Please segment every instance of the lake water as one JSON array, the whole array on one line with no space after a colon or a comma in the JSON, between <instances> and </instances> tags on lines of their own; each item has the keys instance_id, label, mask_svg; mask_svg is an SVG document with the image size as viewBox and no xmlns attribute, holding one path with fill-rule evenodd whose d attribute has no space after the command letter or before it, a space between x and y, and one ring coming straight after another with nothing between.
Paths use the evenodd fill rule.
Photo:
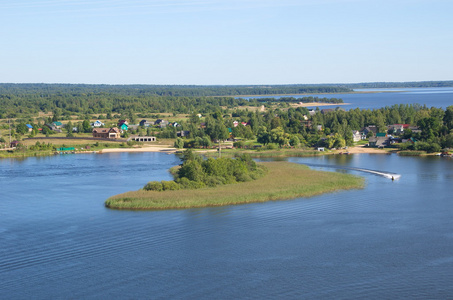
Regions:
<instances>
[{"instance_id":1,"label":"lake water","mask_svg":"<svg viewBox=\"0 0 453 300\"><path fill-rule=\"evenodd\" d=\"M290 97L300 97L311 96L321 98L339 98L343 99L344 103L349 103L349 105L341 105L341 107L347 110L356 108L365 109L376 109L397 104L415 104L415 103L429 107L445 108L453 104L453 87L446 87L444 88L412 88L390 89L356 89L357 92L370 92L372 93L344 94L327 94L297 95L287 95ZM253 98L279 98L282 96L261 96L257 97L247 97L248 99ZM337 105L320 107L323 108L328 108L337 107Z\"/></svg>"},{"instance_id":2,"label":"lake water","mask_svg":"<svg viewBox=\"0 0 453 300\"><path fill-rule=\"evenodd\" d=\"M0 299L285 299L445 299L453 297L453 159L437 157L418 158L368 154L285 159L293 162L317 165L317 169L352 173L366 177L366 187L362 190L344 191L311 198L224 207L165 211L121 211L105 209L103 202L111 195L140 188L149 180L170 180L168 168L180 162L176 156L159 153L113 153L109 154L63 155L54 157L0 160ZM394 182L383 176L355 170L354 168L375 170L402 175Z\"/></svg>"}]
</instances>

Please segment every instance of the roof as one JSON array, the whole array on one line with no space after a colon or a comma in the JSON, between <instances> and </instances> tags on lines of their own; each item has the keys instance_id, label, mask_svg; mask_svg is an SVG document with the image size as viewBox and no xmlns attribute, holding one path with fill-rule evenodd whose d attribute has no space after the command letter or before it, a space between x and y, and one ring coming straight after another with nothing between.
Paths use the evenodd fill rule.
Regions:
<instances>
[{"instance_id":1,"label":"roof","mask_svg":"<svg viewBox=\"0 0 453 300\"><path fill-rule=\"evenodd\" d=\"M57 121L56 121L51 124L54 124L56 126L60 126L63 124L61 122Z\"/></svg>"},{"instance_id":2,"label":"roof","mask_svg":"<svg viewBox=\"0 0 453 300\"><path fill-rule=\"evenodd\" d=\"M376 137L386 137L387 134L385 133L376 133Z\"/></svg>"},{"instance_id":3,"label":"roof","mask_svg":"<svg viewBox=\"0 0 453 300\"><path fill-rule=\"evenodd\" d=\"M29 124L26 124L27 127L31 129L33 128L33 126Z\"/></svg>"},{"instance_id":4,"label":"roof","mask_svg":"<svg viewBox=\"0 0 453 300\"><path fill-rule=\"evenodd\" d=\"M93 133L108 133L110 129L108 128L95 128L94 130L93 128Z\"/></svg>"},{"instance_id":5,"label":"roof","mask_svg":"<svg viewBox=\"0 0 453 300\"><path fill-rule=\"evenodd\" d=\"M115 127L111 128L97 128L93 129L93 133L107 133L114 132L119 133L119 129Z\"/></svg>"}]
</instances>

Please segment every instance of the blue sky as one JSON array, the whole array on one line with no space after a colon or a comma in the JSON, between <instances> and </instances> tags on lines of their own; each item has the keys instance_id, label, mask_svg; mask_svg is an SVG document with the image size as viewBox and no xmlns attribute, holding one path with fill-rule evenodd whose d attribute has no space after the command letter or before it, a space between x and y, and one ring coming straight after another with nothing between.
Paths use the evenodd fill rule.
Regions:
<instances>
[{"instance_id":1,"label":"blue sky","mask_svg":"<svg viewBox=\"0 0 453 300\"><path fill-rule=\"evenodd\" d=\"M86 83L107 84L276 84L345 83L387 81L453 80L453 1L449 0L274 0L77 0L0 0L0 82Z\"/></svg>"}]
</instances>

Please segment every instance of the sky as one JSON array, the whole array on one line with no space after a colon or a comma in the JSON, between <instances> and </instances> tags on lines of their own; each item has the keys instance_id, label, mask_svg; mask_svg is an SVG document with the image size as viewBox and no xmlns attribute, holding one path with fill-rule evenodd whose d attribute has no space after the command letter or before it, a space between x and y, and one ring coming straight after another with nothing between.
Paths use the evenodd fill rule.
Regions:
<instances>
[{"instance_id":1,"label":"sky","mask_svg":"<svg viewBox=\"0 0 453 300\"><path fill-rule=\"evenodd\" d=\"M0 0L0 83L75 83L98 84L191 84L199 85L305 84L448 80L453 80L453 0L447 0L76 0Z\"/></svg>"}]
</instances>

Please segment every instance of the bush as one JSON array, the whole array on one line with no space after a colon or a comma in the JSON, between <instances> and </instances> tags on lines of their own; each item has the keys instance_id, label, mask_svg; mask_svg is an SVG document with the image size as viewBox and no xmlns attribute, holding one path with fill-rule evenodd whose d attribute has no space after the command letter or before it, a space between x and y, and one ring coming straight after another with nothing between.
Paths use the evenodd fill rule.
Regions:
<instances>
[{"instance_id":1,"label":"bush","mask_svg":"<svg viewBox=\"0 0 453 300\"><path fill-rule=\"evenodd\" d=\"M191 181L187 178L183 177L184 178L179 178L177 181L182 189L197 189L205 187L205 185L203 182L199 182Z\"/></svg>"},{"instance_id":2,"label":"bush","mask_svg":"<svg viewBox=\"0 0 453 300\"><path fill-rule=\"evenodd\" d=\"M242 141L238 141L233 143L233 147L238 148L243 148L245 147L245 143Z\"/></svg>"},{"instance_id":3,"label":"bush","mask_svg":"<svg viewBox=\"0 0 453 300\"><path fill-rule=\"evenodd\" d=\"M226 184L226 179L222 177L218 176L210 176L206 178L205 183L206 185L210 187L214 187L218 185L221 185Z\"/></svg>"},{"instance_id":4,"label":"bush","mask_svg":"<svg viewBox=\"0 0 453 300\"><path fill-rule=\"evenodd\" d=\"M155 181L151 181L146 184L143 189L149 191L161 191L163 190L163 186L161 182Z\"/></svg>"},{"instance_id":5,"label":"bush","mask_svg":"<svg viewBox=\"0 0 453 300\"><path fill-rule=\"evenodd\" d=\"M266 148L266 149L271 150L275 150L279 149L278 145L276 144L271 143L267 145Z\"/></svg>"},{"instance_id":6,"label":"bush","mask_svg":"<svg viewBox=\"0 0 453 300\"><path fill-rule=\"evenodd\" d=\"M175 141L174 146L176 148L180 149L184 147L184 141L183 139L178 137Z\"/></svg>"},{"instance_id":7,"label":"bush","mask_svg":"<svg viewBox=\"0 0 453 300\"><path fill-rule=\"evenodd\" d=\"M180 189L180 185L174 181L173 180L171 181L162 181L162 187L164 191L171 190L178 190Z\"/></svg>"},{"instance_id":8,"label":"bush","mask_svg":"<svg viewBox=\"0 0 453 300\"><path fill-rule=\"evenodd\" d=\"M252 177L245 173L241 173L236 176L236 180L239 182L245 182L253 180Z\"/></svg>"}]
</instances>

